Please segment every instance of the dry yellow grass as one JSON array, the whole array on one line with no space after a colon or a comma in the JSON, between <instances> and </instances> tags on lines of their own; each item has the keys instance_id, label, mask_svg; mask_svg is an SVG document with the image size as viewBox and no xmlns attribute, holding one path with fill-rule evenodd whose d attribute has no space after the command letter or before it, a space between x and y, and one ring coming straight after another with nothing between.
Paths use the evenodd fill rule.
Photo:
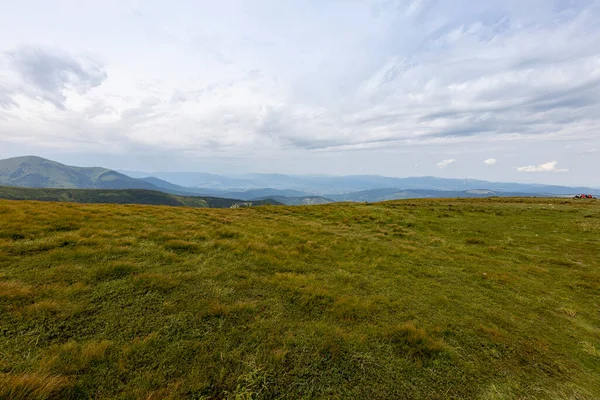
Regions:
<instances>
[{"instance_id":1,"label":"dry yellow grass","mask_svg":"<svg viewBox=\"0 0 600 400\"><path fill-rule=\"evenodd\" d=\"M27 285L17 281L0 281L0 298L13 299L25 297L30 296L32 293L31 287Z\"/></svg>"},{"instance_id":2,"label":"dry yellow grass","mask_svg":"<svg viewBox=\"0 0 600 400\"><path fill-rule=\"evenodd\" d=\"M67 390L72 386L73 380L64 376L50 375L45 375L34 373L28 373L19 375L5 374L0 374L0 399L15 400L42 400L61 399L63 395L68 395Z\"/></svg>"}]
</instances>

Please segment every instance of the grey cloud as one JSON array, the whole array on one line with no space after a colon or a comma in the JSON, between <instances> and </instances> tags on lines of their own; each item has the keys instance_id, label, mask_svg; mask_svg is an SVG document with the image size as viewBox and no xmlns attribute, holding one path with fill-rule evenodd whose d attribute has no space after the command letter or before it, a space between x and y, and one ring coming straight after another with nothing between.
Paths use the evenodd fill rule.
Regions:
<instances>
[{"instance_id":1,"label":"grey cloud","mask_svg":"<svg viewBox=\"0 0 600 400\"><path fill-rule=\"evenodd\" d=\"M85 108L84 113L85 118L93 118L104 115L108 115L116 113L117 110L112 106L108 104L105 101L97 100L93 101L91 105Z\"/></svg>"},{"instance_id":2,"label":"grey cloud","mask_svg":"<svg viewBox=\"0 0 600 400\"><path fill-rule=\"evenodd\" d=\"M536 94L526 105L538 109L568 108L588 106L600 104L600 78L588 80L580 84L564 88L551 89L540 94Z\"/></svg>"},{"instance_id":3,"label":"grey cloud","mask_svg":"<svg viewBox=\"0 0 600 400\"><path fill-rule=\"evenodd\" d=\"M66 90L71 89L83 94L100 85L107 79L107 73L100 64L90 60L77 59L65 53L34 47L21 47L6 53L13 67L28 87L23 90L29 95L54 104L57 108L64 109L66 101Z\"/></svg>"},{"instance_id":4,"label":"grey cloud","mask_svg":"<svg viewBox=\"0 0 600 400\"><path fill-rule=\"evenodd\" d=\"M468 136L486 132L535 134L545 132L534 127L538 125L548 123L548 113L551 113L551 123L568 124L578 122L583 114L593 119L598 119L595 113L600 100L597 81L592 81L565 89L546 90L544 94L530 94L520 99L512 99L511 91L498 92L494 98L490 98L491 105L473 105L467 109L443 109L435 113L427 114L420 117L419 121L426 124L440 119L450 121L468 120L464 127L457 127L432 134L436 136ZM577 110L578 115L573 115L573 110ZM586 111L587 107L591 107L590 111Z\"/></svg>"},{"instance_id":5,"label":"grey cloud","mask_svg":"<svg viewBox=\"0 0 600 400\"><path fill-rule=\"evenodd\" d=\"M11 96L4 94L0 94L0 106L1 108L8 109L12 107L16 107L19 105L12 98Z\"/></svg>"},{"instance_id":6,"label":"grey cloud","mask_svg":"<svg viewBox=\"0 0 600 400\"><path fill-rule=\"evenodd\" d=\"M332 139L328 140L310 138L294 137L287 137L286 142L294 147L299 148L310 150L328 149L340 147L348 144L344 141Z\"/></svg>"},{"instance_id":7,"label":"grey cloud","mask_svg":"<svg viewBox=\"0 0 600 400\"><path fill-rule=\"evenodd\" d=\"M169 100L169 104L175 104L182 103L188 100L189 96L189 95L185 93L180 90L174 90Z\"/></svg>"},{"instance_id":8,"label":"grey cloud","mask_svg":"<svg viewBox=\"0 0 600 400\"><path fill-rule=\"evenodd\" d=\"M308 150L333 150L342 149L347 150L380 147L390 143L398 143L406 139L388 135L369 137L361 134L361 129L368 129L379 126L381 118L385 120L388 116L357 117L350 121L340 121L327 112L316 112L312 115L305 113L298 113L292 106L279 109L269 109L265 111L255 133L266 137L284 148L296 148ZM351 133L348 135L340 134L340 132Z\"/></svg>"},{"instance_id":9,"label":"grey cloud","mask_svg":"<svg viewBox=\"0 0 600 400\"><path fill-rule=\"evenodd\" d=\"M238 86L255 84L257 87L262 86L262 81L259 80L264 77L262 73L259 69L254 69L249 71L240 78L232 79L226 81L209 84L199 89L193 90L174 89L169 99L169 104L174 105L190 101L196 101L202 97L205 96L215 95L220 91L234 88Z\"/></svg>"},{"instance_id":10,"label":"grey cloud","mask_svg":"<svg viewBox=\"0 0 600 400\"><path fill-rule=\"evenodd\" d=\"M446 129L442 129L429 134L425 135L427 137L436 138L459 137L463 137L476 135L485 133L494 132L495 130L490 127L485 125L479 126L471 124L464 124L466 125L453 127Z\"/></svg>"},{"instance_id":11,"label":"grey cloud","mask_svg":"<svg viewBox=\"0 0 600 400\"><path fill-rule=\"evenodd\" d=\"M561 109L579 109L600 104L599 80L592 80L583 84L565 88L546 88L540 93L530 92L516 98L514 92L509 89L498 91L495 95L484 98L490 103L470 104L468 109L462 109L447 107L433 113L429 113L420 117L419 121L426 123L437 119L469 117L492 113L500 120L508 116L517 123L528 124L528 119L522 116L527 115L532 118L532 113L556 111L555 118L561 122L572 122L572 117L558 115ZM515 113L520 114L520 118L514 119ZM482 96L479 100L485 100Z\"/></svg>"},{"instance_id":12,"label":"grey cloud","mask_svg":"<svg viewBox=\"0 0 600 400\"><path fill-rule=\"evenodd\" d=\"M148 97L140 102L138 106L125 110L121 114L121 120L129 127L152 120L164 114L160 109L160 105L162 104L161 100L155 97Z\"/></svg>"},{"instance_id":13,"label":"grey cloud","mask_svg":"<svg viewBox=\"0 0 600 400\"><path fill-rule=\"evenodd\" d=\"M399 114L382 114L380 115L375 115L364 117L357 118L354 122L357 126L380 126L390 124L400 123L405 115Z\"/></svg>"},{"instance_id":14,"label":"grey cloud","mask_svg":"<svg viewBox=\"0 0 600 400\"><path fill-rule=\"evenodd\" d=\"M7 109L9 109L13 107L18 107L18 106L17 102L13 99L13 93L7 89L0 86L0 108Z\"/></svg>"}]
</instances>

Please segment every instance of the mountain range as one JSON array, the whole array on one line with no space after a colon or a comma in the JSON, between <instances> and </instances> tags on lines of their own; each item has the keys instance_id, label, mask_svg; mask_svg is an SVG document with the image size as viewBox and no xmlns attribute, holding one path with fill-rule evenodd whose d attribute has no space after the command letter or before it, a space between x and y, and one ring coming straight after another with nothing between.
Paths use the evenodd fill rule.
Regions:
<instances>
[{"instance_id":1,"label":"mountain range","mask_svg":"<svg viewBox=\"0 0 600 400\"><path fill-rule=\"evenodd\" d=\"M275 174L246 174L235 176L225 176L210 174L187 172L159 172L147 173L131 171L119 171L126 175L137 178L147 179L151 177L194 190L199 193L211 193L215 196L230 192L247 192L258 189L263 190L267 188L271 190L296 191L290 194L272 192L264 195L303 196L321 196L329 198L333 196L355 192L377 189L385 189L451 191L487 190L499 193L503 192L531 194L539 194L562 195L578 193L600 194L600 189L595 189L584 187L571 187L555 185L530 184L507 182L494 182L471 179L451 179L428 176L400 178L372 175L326 176L302 176Z\"/></svg>"},{"instance_id":2,"label":"mountain range","mask_svg":"<svg viewBox=\"0 0 600 400\"><path fill-rule=\"evenodd\" d=\"M468 179L449 179L433 177L417 177L399 178L369 175L349 176L299 176L276 174L246 174L235 176L225 176L207 173L185 172L163 172L147 173L131 171L118 171L97 167L88 168L69 166L35 156L27 156L0 160L0 186L36 188L85 189L101 189L105 190L134 189L167 193L175 196L224 198L242 201L281 203L290 205L319 204L341 201L378 201L409 198L514 196L565 196L581 193L600 195L600 189L532 184L493 182Z\"/></svg>"}]
</instances>

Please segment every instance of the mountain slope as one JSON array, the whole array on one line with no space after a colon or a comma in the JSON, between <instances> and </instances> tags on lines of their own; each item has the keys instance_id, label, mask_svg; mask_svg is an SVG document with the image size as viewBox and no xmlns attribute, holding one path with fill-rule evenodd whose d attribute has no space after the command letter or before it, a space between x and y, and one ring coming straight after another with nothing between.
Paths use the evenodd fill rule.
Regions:
<instances>
[{"instance_id":1,"label":"mountain slope","mask_svg":"<svg viewBox=\"0 0 600 400\"><path fill-rule=\"evenodd\" d=\"M286 197L291 198L306 197L311 196L310 194L303 192L295 190L286 190L267 188L263 188L259 189L252 189L241 191L226 191L227 197L238 198L245 200L250 200L258 198L263 198Z\"/></svg>"},{"instance_id":2,"label":"mountain slope","mask_svg":"<svg viewBox=\"0 0 600 400\"><path fill-rule=\"evenodd\" d=\"M260 197L251 200L253 201L270 200L274 200L283 204L288 205L313 205L326 204L334 202L334 200L327 198L319 196L305 196L297 197L275 196L270 196L266 197Z\"/></svg>"},{"instance_id":3,"label":"mountain slope","mask_svg":"<svg viewBox=\"0 0 600 400\"><path fill-rule=\"evenodd\" d=\"M243 206L250 205L281 204L270 199L253 201L249 204L243 200L212 197L179 196L156 191L141 189L124 189L120 190L108 189L60 189L40 188L0 187L0 199L15 200L29 200L63 202L88 203L135 204L178 206L220 208L227 208L237 205Z\"/></svg>"},{"instance_id":4,"label":"mountain slope","mask_svg":"<svg viewBox=\"0 0 600 400\"><path fill-rule=\"evenodd\" d=\"M39 157L31 156L20 157L0 160L0 185L39 188L71 188L94 189L143 189L154 190L159 189L150 183L138 180L109 169L97 167L86 168L69 166Z\"/></svg>"},{"instance_id":5,"label":"mountain slope","mask_svg":"<svg viewBox=\"0 0 600 400\"><path fill-rule=\"evenodd\" d=\"M142 178L136 178L143 181L153 185L163 191L174 194L185 195L199 195L208 196L229 197L233 196L227 196L227 192L220 190L200 188L190 187L178 185L159 178L153 177L146 177Z\"/></svg>"},{"instance_id":6,"label":"mountain slope","mask_svg":"<svg viewBox=\"0 0 600 400\"><path fill-rule=\"evenodd\" d=\"M339 194L326 195L326 197L335 201L374 202L414 198L476 198L500 196L501 197L529 197L534 196L539 197L558 196L553 194L539 193L507 192L486 190L484 189L476 189L457 191L459 190L443 190L413 189L383 188L381 189L375 189Z\"/></svg>"}]
</instances>

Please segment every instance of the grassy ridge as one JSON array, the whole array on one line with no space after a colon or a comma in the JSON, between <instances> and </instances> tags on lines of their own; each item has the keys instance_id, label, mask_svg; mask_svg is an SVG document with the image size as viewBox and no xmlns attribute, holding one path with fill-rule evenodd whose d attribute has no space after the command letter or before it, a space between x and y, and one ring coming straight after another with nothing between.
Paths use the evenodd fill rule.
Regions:
<instances>
[{"instance_id":1,"label":"grassy ridge","mask_svg":"<svg viewBox=\"0 0 600 400\"><path fill-rule=\"evenodd\" d=\"M474 199L468 200L415 200L370 204L343 204L303 207L264 207L230 210L0 201L0 398L266 398L484 398L594 399L600 397L600 202L540 199Z\"/></svg>"},{"instance_id":2,"label":"grassy ridge","mask_svg":"<svg viewBox=\"0 0 600 400\"><path fill-rule=\"evenodd\" d=\"M138 204L153 205L182 206L195 207L228 208L232 205L246 203L241 200L211 197L182 196L169 194L157 191L138 189L122 189L118 190L106 189L60 189L38 188L27 188L4 186L0 186L0 199L20 200L52 201L82 203ZM272 200L253 201L252 205L280 204Z\"/></svg>"}]
</instances>

